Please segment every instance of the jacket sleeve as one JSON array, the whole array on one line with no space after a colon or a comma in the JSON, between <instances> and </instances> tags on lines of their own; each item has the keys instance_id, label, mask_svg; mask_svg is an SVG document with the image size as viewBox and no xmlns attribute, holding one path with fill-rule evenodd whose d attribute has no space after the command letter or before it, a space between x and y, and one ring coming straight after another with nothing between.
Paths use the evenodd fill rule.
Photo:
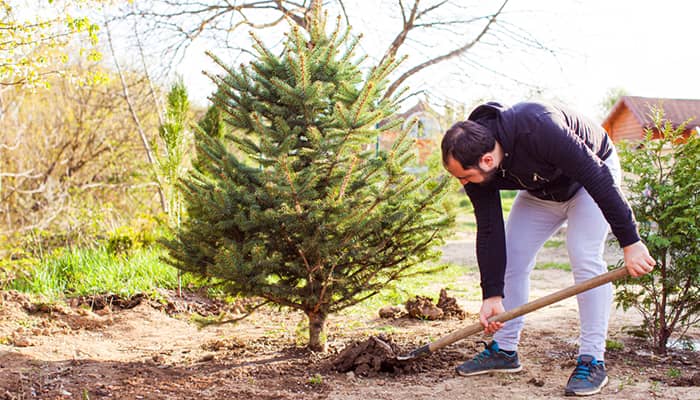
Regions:
<instances>
[{"instance_id":1,"label":"jacket sleeve","mask_svg":"<svg viewBox=\"0 0 700 400\"><path fill-rule=\"evenodd\" d=\"M470 183L465 186L465 190L471 201L476 219L477 228L476 249L477 260L480 272L481 279L482 295L484 299L495 296L504 296L504 279L506 264L506 250L504 224L499 191L494 188Z\"/></svg>"},{"instance_id":2,"label":"jacket sleeve","mask_svg":"<svg viewBox=\"0 0 700 400\"><path fill-rule=\"evenodd\" d=\"M579 182L596 202L610 226L622 248L640 240L633 214L631 209L620 189L615 183L610 171L607 166L566 123L558 114L546 114L541 116L539 131L536 133L540 155L543 159L561 169L565 175Z\"/></svg>"}]
</instances>

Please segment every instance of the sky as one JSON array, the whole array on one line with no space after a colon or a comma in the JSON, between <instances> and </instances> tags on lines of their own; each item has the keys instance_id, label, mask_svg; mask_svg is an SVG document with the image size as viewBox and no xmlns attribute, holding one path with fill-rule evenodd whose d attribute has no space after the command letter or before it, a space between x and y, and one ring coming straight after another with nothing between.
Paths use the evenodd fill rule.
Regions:
<instances>
[{"instance_id":1,"label":"sky","mask_svg":"<svg viewBox=\"0 0 700 400\"><path fill-rule=\"evenodd\" d=\"M597 120L604 116L599 106L610 89L621 88L631 95L649 97L686 98L700 98L700 53L697 42L700 37L700 2L693 0L511 0L505 11L507 18L525 31L529 32L548 47L554 50L552 54L540 53L503 53L483 62L497 67L498 75L488 71L468 71L473 84L460 84L455 78L455 65L440 65L430 68L430 73L408 81L409 85L429 93L429 100L439 107L447 101L472 105L477 101L496 100L506 104L512 104L532 97L532 85L543 88L537 98L562 102ZM214 87L199 71L210 65L201 48L195 45L189 51L185 62L178 68L196 101L203 102ZM361 16L373 16L374 2L366 1L367 8L354 11ZM491 0L480 3L495 9L500 5L500 1ZM367 50L372 46L372 41L364 39L363 44ZM516 77L517 83L502 76ZM415 101L407 101L405 106L410 107Z\"/></svg>"}]
</instances>

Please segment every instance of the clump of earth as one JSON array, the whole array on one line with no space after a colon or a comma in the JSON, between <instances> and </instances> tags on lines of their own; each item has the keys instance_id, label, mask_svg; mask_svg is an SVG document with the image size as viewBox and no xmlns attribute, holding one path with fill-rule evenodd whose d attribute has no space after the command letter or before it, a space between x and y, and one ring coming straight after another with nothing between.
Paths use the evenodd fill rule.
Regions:
<instances>
[{"instance_id":1,"label":"clump of earth","mask_svg":"<svg viewBox=\"0 0 700 400\"><path fill-rule=\"evenodd\" d=\"M396 306L388 306L382 307L379 311L379 316L383 318L400 318L406 316L417 319L429 320L456 319L462 320L466 318L467 314L459 305L454 297L449 297L445 289L441 289L437 304L435 304L431 298L423 296L417 296L407 301L404 308Z\"/></svg>"},{"instance_id":2,"label":"clump of earth","mask_svg":"<svg viewBox=\"0 0 700 400\"><path fill-rule=\"evenodd\" d=\"M353 342L340 352L331 362L333 370L344 373L352 373L356 376L367 377L375 376L381 373L386 373L395 375L410 374L438 370L450 369L462 361L464 355L456 349L445 349L427 356L401 361L396 358L400 355L407 354L410 350L403 349L389 337L385 335L372 336L365 340Z\"/></svg>"}]
</instances>

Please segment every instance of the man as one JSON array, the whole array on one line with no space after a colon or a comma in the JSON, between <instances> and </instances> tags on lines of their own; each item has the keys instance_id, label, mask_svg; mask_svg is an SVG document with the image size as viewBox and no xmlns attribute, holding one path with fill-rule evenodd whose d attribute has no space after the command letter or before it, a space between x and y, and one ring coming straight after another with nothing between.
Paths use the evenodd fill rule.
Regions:
<instances>
[{"instance_id":1,"label":"man","mask_svg":"<svg viewBox=\"0 0 700 400\"><path fill-rule=\"evenodd\" d=\"M567 222L566 242L575 282L578 283L606 272L607 268L602 256L608 229L612 230L624 252L624 263L631 276L636 277L650 272L655 264L646 247L640 240L632 212L620 189L620 164L614 147L604 130L581 116L562 107L530 102L508 107L495 103L487 103L476 108L466 121L457 123L447 131L442 141L442 155L445 169L462 183L473 205L477 226L476 247L483 297L479 318L487 333L494 333L494 339L483 352L456 368L458 374L467 376L490 372L516 372L521 370L517 348L524 321L523 316L505 323L487 322L488 318L528 302L529 276L534 266L536 254L548 238ZM598 393L608 380L604 362L605 342L612 299L612 284L607 284L578 295L580 330L577 364L566 385L565 395L588 395ZM499 189L519 189L504 228Z\"/></svg>"}]
</instances>

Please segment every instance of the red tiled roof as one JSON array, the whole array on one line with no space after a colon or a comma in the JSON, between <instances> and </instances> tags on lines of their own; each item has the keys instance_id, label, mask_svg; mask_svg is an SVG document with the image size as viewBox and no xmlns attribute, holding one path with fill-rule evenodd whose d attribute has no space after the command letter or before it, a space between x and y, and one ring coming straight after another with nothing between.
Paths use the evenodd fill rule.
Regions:
<instances>
[{"instance_id":1,"label":"red tiled roof","mask_svg":"<svg viewBox=\"0 0 700 400\"><path fill-rule=\"evenodd\" d=\"M622 96L613 107L603 123L603 126L607 126L616 115L622 109L623 105L629 109L644 128L648 128L654 125L651 115L651 107L663 109L664 113L664 119L670 122L676 127L690 119L686 128L691 129L700 126L700 99L680 99L652 98L633 96Z\"/></svg>"}]
</instances>

